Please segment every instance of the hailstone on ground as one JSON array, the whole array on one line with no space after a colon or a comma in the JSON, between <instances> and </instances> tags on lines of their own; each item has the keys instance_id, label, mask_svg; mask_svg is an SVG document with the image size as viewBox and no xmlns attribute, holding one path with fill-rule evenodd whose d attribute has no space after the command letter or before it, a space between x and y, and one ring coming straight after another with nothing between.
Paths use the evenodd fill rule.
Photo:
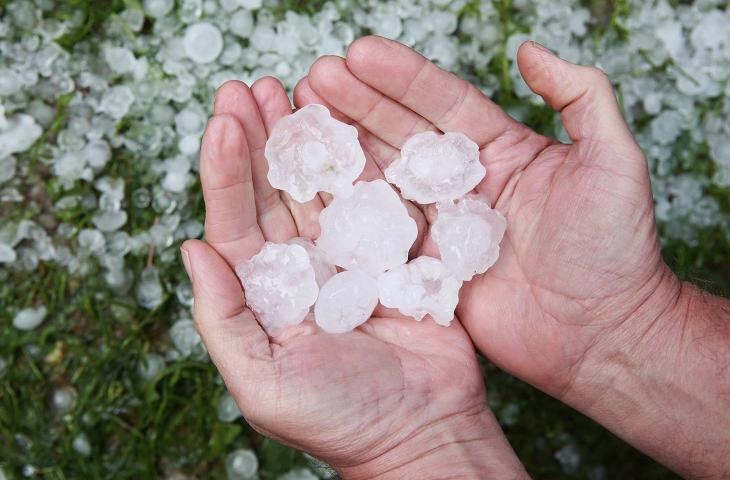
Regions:
<instances>
[{"instance_id":1,"label":"hailstone on ground","mask_svg":"<svg viewBox=\"0 0 730 480\"><path fill-rule=\"evenodd\" d=\"M466 197L456 202L450 202L439 203L437 220L432 227L432 236L438 247L443 264L456 278L466 281L470 280L474 275L483 273L496 262L499 255L499 244L504 234L506 227L506 219L498 212L490 208L486 202L476 197Z\"/></svg>"},{"instance_id":2,"label":"hailstone on ground","mask_svg":"<svg viewBox=\"0 0 730 480\"><path fill-rule=\"evenodd\" d=\"M361 269L374 276L406 262L409 250L417 237L417 227L415 221L411 218L397 193L384 180L376 180L369 182L358 182L349 198L335 197L331 204L321 212L319 220L322 232L316 244L334 264L347 269Z\"/></svg>"},{"instance_id":3,"label":"hailstone on ground","mask_svg":"<svg viewBox=\"0 0 730 480\"><path fill-rule=\"evenodd\" d=\"M378 290L375 279L360 270L348 270L334 275L321 289L314 310L316 323L327 333L342 333L350 331L368 320L378 302Z\"/></svg>"},{"instance_id":4,"label":"hailstone on ground","mask_svg":"<svg viewBox=\"0 0 730 480\"><path fill-rule=\"evenodd\" d=\"M336 196L349 196L353 189L352 184L363 170L365 163L364 153L358 141L356 129L331 117L327 108L321 105L310 104L278 121L272 131L265 148L265 156L269 165L268 177L270 184L274 187L288 192L295 201L304 202L311 200L318 191L328 192Z\"/></svg>"},{"instance_id":5,"label":"hailstone on ground","mask_svg":"<svg viewBox=\"0 0 730 480\"><path fill-rule=\"evenodd\" d=\"M244 288L247 303L269 335L275 335L287 327L299 324L306 316L317 298L319 288L315 279L315 273L306 250L299 245L275 244L267 241L258 254L237 266L236 271Z\"/></svg>"},{"instance_id":6,"label":"hailstone on ground","mask_svg":"<svg viewBox=\"0 0 730 480\"><path fill-rule=\"evenodd\" d=\"M410 316L420 321L428 313L438 325L449 326L454 316L454 311L458 303L460 288L463 282L453 277L440 260L426 256L420 256L407 264L399 266L378 276L379 299L382 305L391 308L396 308L404 315Z\"/></svg>"},{"instance_id":7,"label":"hailstone on ground","mask_svg":"<svg viewBox=\"0 0 730 480\"><path fill-rule=\"evenodd\" d=\"M463 134L456 132L449 132L443 135L430 131L417 134L409 138L402 147L400 158L393 162L384 172L387 180L398 186L403 197L424 204L457 199L469 192L484 178L486 170L479 160L479 146Z\"/></svg>"}]
</instances>

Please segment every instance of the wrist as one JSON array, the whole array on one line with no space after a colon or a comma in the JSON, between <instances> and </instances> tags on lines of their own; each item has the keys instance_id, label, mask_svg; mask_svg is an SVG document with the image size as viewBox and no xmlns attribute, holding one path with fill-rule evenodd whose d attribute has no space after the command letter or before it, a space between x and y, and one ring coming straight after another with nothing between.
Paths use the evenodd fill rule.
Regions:
<instances>
[{"instance_id":1,"label":"wrist","mask_svg":"<svg viewBox=\"0 0 730 480\"><path fill-rule=\"evenodd\" d=\"M665 266L661 281L639 309L616 328L603 334L576 371L570 388L562 399L608 428L631 444L682 475L689 477L720 478L730 467L730 404L727 394L730 388L730 306L726 300L711 296L690 284L679 281Z\"/></svg>"},{"instance_id":2,"label":"wrist","mask_svg":"<svg viewBox=\"0 0 730 480\"><path fill-rule=\"evenodd\" d=\"M473 414L461 414L452 416L420 429L407 440L389 449L383 454L364 463L353 466L333 466L344 479L377 479L381 480L406 478L431 479L457 478L464 479L494 478L517 479L529 478L509 445L496 420L485 405L485 409Z\"/></svg>"}]
</instances>

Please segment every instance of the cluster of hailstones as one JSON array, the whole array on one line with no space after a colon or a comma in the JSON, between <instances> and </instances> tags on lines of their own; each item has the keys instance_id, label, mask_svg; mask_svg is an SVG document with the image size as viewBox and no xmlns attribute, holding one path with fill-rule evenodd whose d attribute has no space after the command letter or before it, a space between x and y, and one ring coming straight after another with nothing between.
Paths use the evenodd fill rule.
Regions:
<instances>
[{"instance_id":1,"label":"cluster of hailstones","mask_svg":"<svg viewBox=\"0 0 730 480\"><path fill-rule=\"evenodd\" d=\"M340 333L351 331L368 320L378 303L419 320L429 314L437 324L448 326L453 319L462 283L485 271L496 262L506 226L505 218L480 198L466 195L485 177L485 167L480 163L478 146L463 134L425 132L414 135L402 147L400 157L384 171L386 179L398 187L403 198L425 205L436 203L438 215L430 231L442 259L422 255L408 262L408 254L417 236L417 226L394 188L383 180L355 182L364 169L365 155L358 141L356 129L331 117L327 108L321 105L309 105L277 122L264 149L269 166L268 179L273 187L286 191L297 203L312 200L319 191L333 194L333 200L319 215L321 233L315 244L306 238L295 238L285 244L266 242L260 252L235 268L245 290L247 303L269 335L275 335L287 327L299 324L313 312L315 323L327 333Z\"/></svg>"}]
</instances>

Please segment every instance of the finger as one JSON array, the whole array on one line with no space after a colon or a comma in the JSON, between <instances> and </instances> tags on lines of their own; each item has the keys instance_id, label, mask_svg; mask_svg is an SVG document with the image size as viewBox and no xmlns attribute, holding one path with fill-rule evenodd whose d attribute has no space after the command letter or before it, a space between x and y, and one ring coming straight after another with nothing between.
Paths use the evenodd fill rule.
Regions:
<instances>
[{"instance_id":1,"label":"finger","mask_svg":"<svg viewBox=\"0 0 730 480\"><path fill-rule=\"evenodd\" d=\"M230 390L238 393L237 398L246 397L252 388L257 388L254 382L246 381L246 377L254 373L260 373L270 368L271 350L267 336L245 304L244 294L239 280L226 262L210 245L198 240L188 240L181 246L181 254L193 286L194 302L193 311L196 327L210 355Z\"/></svg>"},{"instance_id":2,"label":"finger","mask_svg":"<svg viewBox=\"0 0 730 480\"><path fill-rule=\"evenodd\" d=\"M358 129L358 137L366 157L366 161L363 171L357 180L368 181L379 179L385 180L380 163L384 161L388 162L385 166L398 156L399 151L381 140L372 136L367 130L331 105L310 88L306 77L297 84L294 93L295 105L300 108L307 104L314 103L323 105L329 109L334 118L354 126ZM424 238L428 230L428 225L424 213L418 206L411 202L402 200L409 214L417 224L418 230L417 238L411 249L411 254L416 254L420 249ZM332 201L332 196L320 194L326 207ZM375 149L381 160L377 161L371 152L371 148ZM387 161L382 156L388 156Z\"/></svg>"},{"instance_id":3,"label":"finger","mask_svg":"<svg viewBox=\"0 0 730 480\"><path fill-rule=\"evenodd\" d=\"M292 113L291 104L282 84L276 79L272 77L265 77L258 80L252 85L251 90L260 112L264 127L268 137L277 122L283 117ZM286 204L291 213L299 235L308 238L313 239L319 237L319 214L324 207L318 195L313 200L303 203L296 202L285 192L281 192L282 201Z\"/></svg>"},{"instance_id":4,"label":"finger","mask_svg":"<svg viewBox=\"0 0 730 480\"><path fill-rule=\"evenodd\" d=\"M392 146L400 148L409 137L418 132L437 129L429 121L363 82L350 72L343 58L334 56L320 57L312 66L308 76L308 83L315 92L340 111Z\"/></svg>"},{"instance_id":5,"label":"finger","mask_svg":"<svg viewBox=\"0 0 730 480\"><path fill-rule=\"evenodd\" d=\"M598 68L576 65L561 59L541 45L529 41L522 44L516 55L521 74L529 87L544 99L547 104L560 113L565 129L574 143L584 139L600 139L622 143L629 142L633 143L633 139L623 118L611 84L607 76Z\"/></svg>"},{"instance_id":6,"label":"finger","mask_svg":"<svg viewBox=\"0 0 730 480\"><path fill-rule=\"evenodd\" d=\"M228 114L214 115L209 121L202 142L200 160L200 176L206 211L205 224L205 238L223 257L232 267L256 254L264 243L264 237L259 227L256 215L249 149L243 130L237 119Z\"/></svg>"},{"instance_id":7,"label":"finger","mask_svg":"<svg viewBox=\"0 0 730 480\"><path fill-rule=\"evenodd\" d=\"M264 153L267 136L257 103L250 89L245 83L238 81L229 81L219 88L216 94L214 110L215 114L226 113L232 115L237 119L243 127L249 146L251 162L251 168L258 221L265 238L275 242L284 242L297 235L296 226L289 210L281 199L279 192L270 185L267 178L268 166Z\"/></svg>"},{"instance_id":8,"label":"finger","mask_svg":"<svg viewBox=\"0 0 730 480\"><path fill-rule=\"evenodd\" d=\"M348 69L363 82L420 115L443 131L458 131L464 133L481 147L499 137L510 129L526 128L514 120L469 82L441 69L413 50L397 42L376 36L367 36L354 41L348 49L346 60Z\"/></svg>"}]
</instances>

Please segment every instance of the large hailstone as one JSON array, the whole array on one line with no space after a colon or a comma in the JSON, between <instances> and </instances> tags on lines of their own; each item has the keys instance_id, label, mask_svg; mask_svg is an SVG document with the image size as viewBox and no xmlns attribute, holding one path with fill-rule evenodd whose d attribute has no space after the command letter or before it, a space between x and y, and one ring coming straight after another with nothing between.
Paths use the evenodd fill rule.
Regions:
<instances>
[{"instance_id":1,"label":"large hailstone","mask_svg":"<svg viewBox=\"0 0 730 480\"><path fill-rule=\"evenodd\" d=\"M307 315L311 306L315 303L319 290L308 252L301 246L266 242L259 253L236 267L236 271L243 285L247 303L269 335L275 335L287 327L299 324Z\"/></svg>"},{"instance_id":2,"label":"large hailstone","mask_svg":"<svg viewBox=\"0 0 730 480\"><path fill-rule=\"evenodd\" d=\"M375 180L370 182L358 182L349 198L335 197L331 204L321 212L319 219L321 230L317 245L333 263L348 270L361 269L373 276L407 262L409 250L417 236L417 227L415 221L411 218L397 193L384 180Z\"/></svg>"},{"instance_id":3,"label":"large hailstone","mask_svg":"<svg viewBox=\"0 0 730 480\"><path fill-rule=\"evenodd\" d=\"M440 260L431 257L421 256L404 265L399 266L378 276L379 299L382 305L391 308L397 308L402 315L410 316L420 321L428 313L438 325L449 326L454 316L454 312L459 300L459 290L463 282L453 277Z\"/></svg>"},{"instance_id":4,"label":"large hailstone","mask_svg":"<svg viewBox=\"0 0 730 480\"><path fill-rule=\"evenodd\" d=\"M479 160L479 146L462 133L450 132L443 135L430 131L417 134L409 138L402 147L400 158L393 162L384 172L387 180L398 186L403 197L424 204L458 199L469 192L484 178L486 170Z\"/></svg>"},{"instance_id":5,"label":"large hailstone","mask_svg":"<svg viewBox=\"0 0 730 480\"><path fill-rule=\"evenodd\" d=\"M504 234L506 227L506 219L498 212L490 208L486 202L475 197L466 197L456 202L446 202L438 204L438 217L431 230L433 238L438 247L443 264L457 278L464 281L470 280L474 275L483 273L497 261L499 254L499 244Z\"/></svg>"},{"instance_id":6,"label":"large hailstone","mask_svg":"<svg viewBox=\"0 0 730 480\"><path fill-rule=\"evenodd\" d=\"M327 108L321 105L312 104L304 107L291 115L283 117L274 127L265 148L265 155L269 165L268 178L271 185L276 188L288 192L295 201L304 202L311 200L318 191L328 192L336 196L349 196L353 189L352 184L364 169L365 157L357 138L357 130L352 126L338 121L331 117Z\"/></svg>"},{"instance_id":7,"label":"large hailstone","mask_svg":"<svg viewBox=\"0 0 730 480\"><path fill-rule=\"evenodd\" d=\"M378 289L375 279L360 270L350 270L335 274L321 289L314 310L316 323L327 333L342 333L350 331L367 321L378 303Z\"/></svg>"}]
</instances>

